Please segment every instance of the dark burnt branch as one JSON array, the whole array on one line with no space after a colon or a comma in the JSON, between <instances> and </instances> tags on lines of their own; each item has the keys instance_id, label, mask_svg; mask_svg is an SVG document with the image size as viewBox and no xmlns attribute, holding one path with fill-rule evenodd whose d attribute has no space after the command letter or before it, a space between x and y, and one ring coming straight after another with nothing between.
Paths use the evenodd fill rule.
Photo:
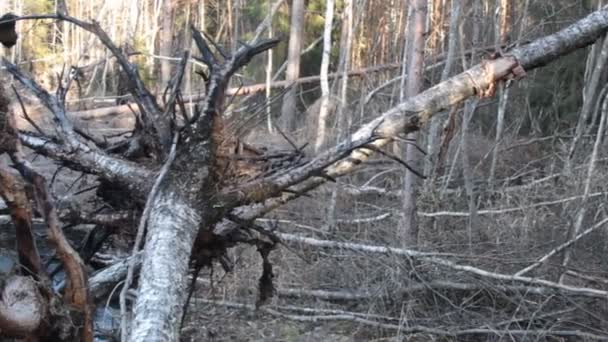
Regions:
<instances>
[{"instance_id":1,"label":"dark burnt branch","mask_svg":"<svg viewBox=\"0 0 608 342\"><path fill-rule=\"evenodd\" d=\"M258 42L252 45L243 44L237 51L234 55L231 62L228 64L232 66L228 73L230 76L240 68L250 62L253 57L263 52L272 48L277 45L280 41L280 39L266 39Z\"/></svg>"},{"instance_id":2,"label":"dark burnt branch","mask_svg":"<svg viewBox=\"0 0 608 342\"><path fill-rule=\"evenodd\" d=\"M184 51L183 55L178 67L177 72L173 86L171 90L170 96L165 106L164 117L168 116L170 111L175 111L174 106L175 108L176 101L180 92L181 86L190 54L189 51Z\"/></svg>"},{"instance_id":3,"label":"dark burnt branch","mask_svg":"<svg viewBox=\"0 0 608 342\"><path fill-rule=\"evenodd\" d=\"M171 138L170 119L164 116L155 98L147 89L139 74L135 65L129 62L127 55L117 46L115 45L105 31L94 21L90 23L59 13L55 14L31 15L18 17L13 20L26 20L49 19L59 20L69 22L93 34L110 50L125 73L129 82L129 90L138 106L146 132L156 137L163 149L161 154L167 153L171 143Z\"/></svg>"},{"instance_id":4,"label":"dark burnt branch","mask_svg":"<svg viewBox=\"0 0 608 342\"><path fill-rule=\"evenodd\" d=\"M194 40L197 47L202 56L201 58L193 57L202 62L209 67L209 70L212 71L213 67L218 64L218 62L215 56L210 49L205 39L202 35L200 31L198 31L192 24L191 28L193 40Z\"/></svg>"},{"instance_id":5,"label":"dark burnt branch","mask_svg":"<svg viewBox=\"0 0 608 342\"><path fill-rule=\"evenodd\" d=\"M40 134L43 136L46 136L46 133L32 120L28 114L22 99L15 87L14 84L11 84L11 87L19 103L23 116L28 123Z\"/></svg>"},{"instance_id":6,"label":"dark burnt branch","mask_svg":"<svg viewBox=\"0 0 608 342\"><path fill-rule=\"evenodd\" d=\"M248 63L254 56L263 52L277 45L280 40L276 39L264 40L251 46L242 46L231 56L225 56L225 60L222 62L214 55L206 39L194 28L192 28L195 43L202 55L202 61L209 67L208 83L204 100L199 113L192 118L191 123L199 121L201 114L208 115L215 115L219 113L223 110L224 99L229 80L236 71Z\"/></svg>"},{"instance_id":7,"label":"dark burnt branch","mask_svg":"<svg viewBox=\"0 0 608 342\"><path fill-rule=\"evenodd\" d=\"M366 147L373 151L386 157L402 165L408 170L417 176L422 179L426 179L426 176L417 170L412 167L405 161L398 157L394 155L384 151L372 145ZM412 144L416 146L418 145L414 144ZM420 150L419 146L418 149Z\"/></svg>"},{"instance_id":8,"label":"dark burnt branch","mask_svg":"<svg viewBox=\"0 0 608 342\"><path fill-rule=\"evenodd\" d=\"M74 126L74 131L81 137L87 141L89 141L95 145L98 149L102 150L108 147L107 145L108 145L106 141L102 141L98 139L81 128L77 126Z\"/></svg>"},{"instance_id":9,"label":"dark burnt branch","mask_svg":"<svg viewBox=\"0 0 608 342\"><path fill-rule=\"evenodd\" d=\"M65 106L65 97L70 86L71 80L71 76L67 81L65 86L59 86L55 96L49 93L30 77L28 76L13 64L3 58L2 63L13 76L18 80L27 88L34 93L51 112L54 117L54 121L59 125L61 134L62 142L67 143L71 150L91 150L78 136L92 142L98 149L103 149L106 145L80 128L73 125L67 117ZM18 93L13 86L13 89L21 105L26 120L39 132L44 133L29 117Z\"/></svg>"},{"instance_id":10,"label":"dark burnt branch","mask_svg":"<svg viewBox=\"0 0 608 342\"><path fill-rule=\"evenodd\" d=\"M56 96L51 95L31 78L23 73L17 66L11 63L3 57L1 63L11 75L12 75L27 88L34 93L51 112L54 117L54 121L59 125L62 140L66 143L74 150L83 144L78 138L74 131L73 126L67 117L65 108Z\"/></svg>"}]
</instances>

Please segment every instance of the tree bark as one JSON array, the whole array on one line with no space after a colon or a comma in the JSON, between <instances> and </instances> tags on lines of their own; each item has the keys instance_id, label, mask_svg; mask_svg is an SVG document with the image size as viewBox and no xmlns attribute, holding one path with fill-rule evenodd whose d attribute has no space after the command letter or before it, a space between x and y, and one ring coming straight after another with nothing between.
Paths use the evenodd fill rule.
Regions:
<instances>
[{"instance_id":1,"label":"tree bark","mask_svg":"<svg viewBox=\"0 0 608 342\"><path fill-rule=\"evenodd\" d=\"M160 18L159 50L159 54L164 57L173 57L173 32L175 28L173 24L174 10L175 4L174 6L173 0L164 0L162 7L162 14ZM171 78L171 61L165 59L161 59L160 64L160 85L161 89L167 86Z\"/></svg>"},{"instance_id":2,"label":"tree bark","mask_svg":"<svg viewBox=\"0 0 608 342\"><path fill-rule=\"evenodd\" d=\"M503 136L504 126L504 121L509 94L509 89L505 87L502 84L498 86L498 104L495 142L493 147L489 178L488 179L488 184L492 187L494 182L496 167L498 159L499 147ZM508 40L510 11L512 6L509 6L509 2L505 0L497 0L496 4L497 9L500 13L500 20L497 21L495 28L495 38L496 50L500 52L500 46ZM523 18L525 18L528 5L527 0L524 6L524 13ZM522 18L522 28L519 32L523 32L524 27L526 20Z\"/></svg>"},{"instance_id":3,"label":"tree bark","mask_svg":"<svg viewBox=\"0 0 608 342\"><path fill-rule=\"evenodd\" d=\"M285 81L290 83L298 79L300 71L300 55L302 46L304 19L304 14L305 4L304 0L293 0L291 9L290 30L288 49L288 62ZM296 128L296 123L298 118L297 101L296 102L297 87L293 86L284 94L281 110L282 127L285 132L293 132Z\"/></svg>"},{"instance_id":4,"label":"tree bark","mask_svg":"<svg viewBox=\"0 0 608 342\"><path fill-rule=\"evenodd\" d=\"M450 16L448 38L448 47L444 67L441 76L441 82L446 81L452 72L453 66L456 59L456 55L458 46L458 30L462 4L461 5L462 0L451 0ZM435 116L431 121L428 134L427 143L427 151L428 155L426 164L425 165L425 174L430 176L428 181L430 182L434 181L435 175L430 175L438 170L434 166L437 160L436 151L437 139L440 123L440 116Z\"/></svg>"},{"instance_id":5,"label":"tree bark","mask_svg":"<svg viewBox=\"0 0 608 342\"><path fill-rule=\"evenodd\" d=\"M411 3L413 12L412 19L409 23L411 35L406 38L412 40L410 47L409 55L407 59L407 80L404 99L413 97L421 91L424 67L425 29L425 24L427 12L427 2L424 0L416 0ZM399 235L403 246L414 246L418 244L417 200L418 182L418 176L408 170L403 179L404 188L403 209L403 218ZM407 136L413 143L408 144L405 155L406 162L416 169L419 164L420 153L415 145L418 139L418 135L415 131Z\"/></svg>"},{"instance_id":6,"label":"tree bark","mask_svg":"<svg viewBox=\"0 0 608 342\"><path fill-rule=\"evenodd\" d=\"M331 33L333 25L334 5L334 0L327 0L326 4L325 21L324 25L323 44L322 58L320 76L322 97L317 122L317 127L316 139L314 147L317 152L322 148L326 138L326 129L329 110L329 102L330 92L328 76L329 65L331 54L331 48L332 44L331 37Z\"/></svg>"},{"instance_id":7,"label":"tree bark","mask_svg":"<svg viewBox=\"0 0 608 342\"><path fill-rule=\"evenodd\" d=\"M137 341L177 341L179 337L179 329L186 296L188 268L191 250L201 221L200 212L186 197L179 189L179 185L174 183L166 183L154 201L149 221L148 234L146 242L137 300L134 309L134 322L130 340Z\"/></svg>"}]
</instances>

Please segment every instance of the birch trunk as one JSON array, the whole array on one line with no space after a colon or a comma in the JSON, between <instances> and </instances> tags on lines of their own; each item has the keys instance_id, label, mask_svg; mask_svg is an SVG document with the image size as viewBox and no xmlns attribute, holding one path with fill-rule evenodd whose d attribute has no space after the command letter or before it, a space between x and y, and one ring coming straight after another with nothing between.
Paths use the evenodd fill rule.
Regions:
<instances>
[{"instance_id":1,"label":"birch trunk","mask_svg":"<svg viewBox=\"0 0 608 342\"><path fill-rule=\"evenodd\" d=\"M349 125L345 124L344 111L347 105L348 75L348 71L350 64L350 54L352 45L353 17L354 0L346 0L344 4L344 10L342 22L342 29L340 41L340 51L338 73L342 73L342 77L340 85L340 97L336 114L336 142L338 143L345 138ZM333 188L328 209L326 228L330 228L334 226L336 221L336 210L339 186L336 184ZM336 78L335 82L339 82Z\"/></svg>"},{"instance_id":2,"label":"birch trunk","mask_svg":"<svg viewBox=\"0 0 608 342\"><path fill-rule=\"evenodd\" d=\"M266 84L265 94L266 98L266 110L267 128L270 133L274 131L272 119L272 105L271 96L272 90L270 86L272 82L273 62L273 49L268 51L267 59L265 84ZM272 17L268 26L268 37L269 39L273 37ZM269 11L269 15L272 16L272 8L270 0L268 4Z\"/></svg>"},{"instance_id":3,"label":"birch trunk","mask_svg":"<svg viewBox=\"0 0 608 342\"><path fill-rule=\"evenodd\" d=\"M419 93L422 87L422 82L424 67L425 29L427 10L427 2L424 0L416 0L411 3L413 12L412 21L407 24L412 26L411 32L414 34L408 38L413 40L410 45L409 57L407 60L407 81L405 91L405 97L410 98ZM407 170L403 180L404 187L403 210L403 220L401 226L400 235L403 246L414 246L418 244L417 204L416 203L418 187L418 176ZM420 153L414 144L408 144L407 146L405 159L412 167L417 168ZM417 133L408 134L408 138L417 143L418 137Z\"/></svg>"},{"instance_id":4,"label":"birch trunk","mask_svg":"<svg viewBox=\"0 0 608 342\"><path fill-rule=\"evenodd\" d=\"M500 148L499 149L500 143L503 137L504 123L509 94L509 89L500 84L498 87L498 105L496 129L495 142L493 148L490 169L490 173L488 179L488 183L492 188L494 181L497 161ZM506 0L497 0L496 6L500 14L500 19L496 22L495 33L495 39L496 51L501 51L500 46L507 42L509 29L508 24L510 9L509 2ZM525 27L528 4L527 0L524 5L524 13L522 17L522 29L519 33L523 32L523 28Z\"/></svg>"},{"instance_id":5,"label":"birch trunk","mask_svg":"<svg viewBox=\"0 0 608 342\"><path fill-rule=\"evenodd\" d=\"M459 40L458 31L461 9L461 0L452 0L451 5L448 38L448 48L444 68L441 75L441 82L445 81L450 76L455 60ZM436 142L441 119L440 116L435 116L431 121L428 134L427 149L428 156L425 166L425 174L430 176L433 171L436 160L435 151ZM433 181L434 177L429 177L429 182Z\"/></svg>"},{"instance_id":6,"label":"birch trunk","mask_svg":"<svg viewBox=\"0 0 608 342\"><path fill-rule=\"evenodd\" d=\"M162 10L163 14L160 17L159 52L161 57L160 64L160 86L162 90L167 86L171 77L171 61L164 57L172 57L173 53L173 30L175 29L173 23L174 7L173 0L165 0L162 6Z\"/></svg>"},{"instance_id":7,"label":"birch trunk","mask_svg":"<svg viewBox=\"0 0 608 342\"><path fill-rule=\"evenodd\" d=\"M293 0L291 12L289 41L288 46L288 62L286 74L286 82L293 82L299 77L302 43L304 19L304 11L305 7L304 0ZM281 112L282 128L287 132L293 132L296 128L296 121L298 115L296 97L297 87L293 86L287 91L283 97Z\"/></svg>"},{"instance_id":8,"label":"birch trunk","mask_svg":"<svg viewBox=\"0 0 608 342\"><path fill-rule=\"evenodd\" d=\"M321 64L320 79L322 96L320 108L318 116L318 126L315 143L315 151L319 151L325 142L328 113L329 100L330 94L328 75L329 65L331 54L331 33L333 25L334 5L334 0L327 0L326 5L325 21L324 25L323 44L322 60Z\"/></svg>"},{"instance_id":9,"label":"birch trunk","mask_svg":"<svg viewBox=\"0 0 608 342\"><path fill-rule=\"evenodd\" d=\"M144 253L137 299L134 309L134 320L130 340L135 341L177 341L179 337L179 328L186 296L188 268L191 250L201 219L198 210L174 184L167 184L159 193L154 201L149 222L148 233Z\"/></svg>"}]
</instances>

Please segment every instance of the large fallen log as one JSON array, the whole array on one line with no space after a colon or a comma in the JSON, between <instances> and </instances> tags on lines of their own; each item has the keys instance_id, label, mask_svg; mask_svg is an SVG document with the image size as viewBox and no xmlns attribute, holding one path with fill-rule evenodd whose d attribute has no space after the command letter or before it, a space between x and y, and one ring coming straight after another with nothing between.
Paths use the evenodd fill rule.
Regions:
<instances>
[{"instance_id":1,"label":"large fallen log","mask_svg":"<svg viewBox=\"0 0 608 342\"><path fill-rule=\"evenodd\" d=\"M472 96L485 96L484 92L492 88L497 82L512 78L519 67L529 70L542 66L576 50L591 44L608 30L608 6L553 34L540 38L530 43L507 52L505 56L492 60L487 60L413 97L382 114L353 133L350 139L320 155L304 166L285 175L276 182L293 184L289 192L284 192L281 196L238 208L233 213L246 221L258 217L324 183L329 179L342 176L351 172L369 158L374 151L368 148L355 149L349 156L333 164L330 161L347 146L379 136L372 144L374 148L380 148L390 142L392 138L418 130L426 124L434 114L461 102ZM241 186L237 195L244 200L248 200L248 193ZM330 167L323 168L325 177L310 177L315 174L320 175L319 165L327 165L329 161ZM259 183L247 186L251 189L261 185ZM303 173L309 177L302 177Z\"/></svg>"}]
</instances>

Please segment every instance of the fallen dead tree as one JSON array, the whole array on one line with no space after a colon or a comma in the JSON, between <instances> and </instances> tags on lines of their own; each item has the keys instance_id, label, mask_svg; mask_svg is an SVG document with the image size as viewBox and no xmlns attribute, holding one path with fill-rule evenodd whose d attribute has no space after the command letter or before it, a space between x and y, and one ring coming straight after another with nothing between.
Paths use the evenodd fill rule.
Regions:
<instances>
[{"instance_id":1,"label":"fallen dead tree","mask_svg":"<svg viewBox=\"0 0 608 342\"><path fill-rule=\"evenodd\" d=\"M20 132L18 138L25 146L72 169L99 177L101 184L97 193L104 201L116 203L120 199L112 196L111 188L129 189L129 198L121 203L120 209L142 217L140 229L132 232L145 239L136 298L131 326L122 326L125 337L138 341L157 340L178 341L180 333L179 327L187 297L188 277L191 268L197 270L214 262L223 260L227 249L239 243L249 243L257 247L263 260L263 268L260 280L260 303L272 295L272 267L267 256L275 245L288 237L259 229L252 221L279 206L300 196L326 182L350 173L387 144L424 126L434 114L473 96L491 96L497 82L517 79L524 76L524 70L534 69L593 42L608 30L608 9L602 9L557 33L516 48L501 57L486 61L396 106L362 127L347 140L311 159L307 159L297 150L279 155L255 150L224 132L222 118L229 81L232 75L254 57L276 45L276 40L251 41L230 54L220 48L198 31L193 30L193 37L200 54L200 60L207 65L209 71L204 77L208 88L193 117L188 117L180 93L188 53L184 54L177 74L168 90L169 100L162 107L146 88L135 67L98 24L85 22L61 14L21 17L16 20L50 19L67 21L96 35L115 57L129 80L130 92L138 108L137 122L132 136L108 147L100 147L98 142L75 129L68 118L65 105L65 94L71 80L68 76L55 94L51 94L8 61L2 62L7 71L37 96L52 114L57 125L57 136ZM412 257L444 267L502 281L511 281L605 299L606 291L560 284L544 279L493 272L457 263L420 252L408 252ZM86 277L78 273L78 259L68 252L63 264L74 271L69 277L72 282L86 282ZM56 216L45 200L37 204L47 209L49 226L56 224ZM174 159L166 173L160 172L162 166L174 155ZM76 304L82 305L82 298L72 296ZM182 116L184 124L178 124L177 116ZM81 283L80 291L88 288Z\"/></svg>"}]
</instances>

